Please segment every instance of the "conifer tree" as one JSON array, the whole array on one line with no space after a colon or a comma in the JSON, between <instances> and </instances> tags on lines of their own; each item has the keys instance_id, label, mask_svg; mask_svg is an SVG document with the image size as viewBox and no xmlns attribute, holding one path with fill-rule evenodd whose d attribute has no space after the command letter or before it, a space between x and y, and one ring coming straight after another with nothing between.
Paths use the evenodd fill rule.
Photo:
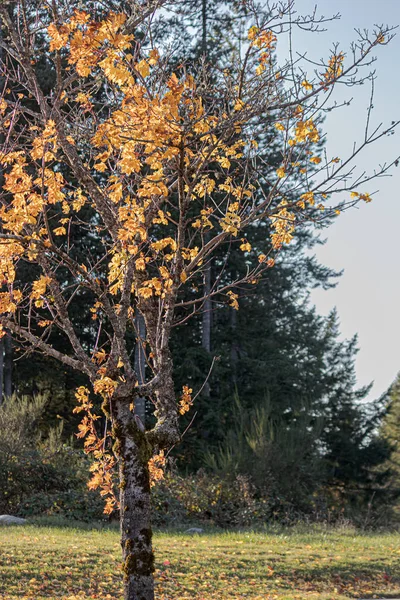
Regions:
<instances>
[{"instance_id":1,"label":"conifer tree","mask_svg":"<svg viewBox=\"0 0 400 600\"><path fill-rule=\"evenodd\" d=\"M400 494L400 374L390 387L386 396L386 409L383 418L380 432L381 436L388 445L388 451L389 455L385 465L389 472L389 476L390 486L396 489Z\"/></svg>"}]
</instances>

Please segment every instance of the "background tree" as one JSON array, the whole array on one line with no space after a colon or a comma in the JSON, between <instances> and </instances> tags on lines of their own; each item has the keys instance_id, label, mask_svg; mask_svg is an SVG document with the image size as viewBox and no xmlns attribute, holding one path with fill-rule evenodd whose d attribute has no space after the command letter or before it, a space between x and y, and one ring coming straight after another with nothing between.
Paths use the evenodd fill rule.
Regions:
<instances>
[{"instance_id":1,"label":"background tree","mask_svg":"<svg viewBox=\"0 0 400 600\"><path fill-rule=\"evenodd\" d=\"M152 47L152 23L164 2L126 5L125 13L103 13L96 3L87 5L87 11L73 10L69 3L27 5L23 2L8 0L0 6L4 29L2 70L8 84L0 103L1 128L5 137L0 157L5 176L1 197L0 269L4 288L0 297L1 324L24 346L38 350L88 377L94 393L102 397L107 429L99 435L89 389L83 385L77 389L78 412L84 412L79 435L85 438L85 448L97 458L90 487L101 487L110 511L116 503L112 485L112 468L117 461L119 469L120 507L126 600L154 598L150 497L150 476L157 477L166 451L180 439L178 419L192 405L192 390L185 384L180 400L176 401L170 333L200 311L208 298L238 308L237 288L252 288L273 265L278 251L291 241L297 227L316 218L316 207L330 214L371 197L358 189L360 179L352 179L351 157L341 161L319 157L320 126L328 91L339 81L354 85L357 71L368 64L370 50L387 41L390 29L363 34L348 65L339 50L316 66L308 81L305 71L288 64L278 67L270 57L280 32L296 25L315 29L315 18L291 19L292 2L266 14L249 5L254 20L241 59L222 72L208 64L195 70L195 79L185 64L171 66L166 49ZM239 246L247 268L237 279L222 262L207 299L201 285L205 268L219 248L228 256L233 246ZM131 359L135 348L135 318L139 310L146 324L146 381L141 384ZM280 166L268 163L268 150L262 143L272 117L280 137ZM271 240L268 255L252 249L243 232L258 225ZM52 58L55 87L48 93L38 78L37 65ZM137 399L145 397L155 406L148 428L134 411ZM73 240L84 235L97 240L97 253L84 252ZM392 129L368 131L357 152ZM76 328L74 316L84 305L88 323L86 328ZM18 271L23 262L33 266L30 279L18 280ZM107 102L98 103L96 93L104 88ZM113 453L109 452L108 429L114 441ZM331 197L335 193L343 194L337 202ZM387 165L372 176L386 173ZM95 339L87 333L95 326Z\"/></svg>"},{"instance_id":2,"label":"background tree","mask_svg":"<svg viewBox=\"0 0 400 600\"><path fill-rule=\"evenodd\" d=\"M391 468L393 475L393 483L400 488L400 433L400 377L398 376L390 388L387 395L388 401L386 413L382 427L382 432L383 436L389 443L391 452L390 459Z\"/></svg>"},{"instance_id":3,"label":"background tree","mask_svg":"<svg viewBox=\"0 0 400 600\"><path fill-rule=\"evenodd\" d=\"M398 520L399 510L400 484L400 445L399 438L400 428L400 412L399 403L400 379L398 375L395 380L386 393L379 399L377 403L380 408L380 425L377 437L384 454L385 461L377 467L376 471L381 483L379 491L380 497L393 508Z\"/></svg>"}]
</instances>

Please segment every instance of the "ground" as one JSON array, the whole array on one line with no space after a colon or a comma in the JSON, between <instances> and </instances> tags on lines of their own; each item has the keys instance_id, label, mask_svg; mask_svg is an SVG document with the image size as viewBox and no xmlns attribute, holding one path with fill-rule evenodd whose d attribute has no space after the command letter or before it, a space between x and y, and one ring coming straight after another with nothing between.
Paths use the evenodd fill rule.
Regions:
<instances>
[{"instance_id":1,"label":"ground","mask_svg":"<svg viewBox=\"0 0 400 600\"><path fill-rule=\"evenodd\" d=\"M193 536L176 533L157 533L155 538L156 562L157 600L229 600L250 599L257 600L292 600L296 599L339 600L364 597L400 597L400 534L357 533L353 529L303 528L269 530L265 532L219 533L214 532ZM121 600L120 549L117 530L33 526L23 527L4 527L0 529L0 600L98 599Z\"/></svg>"}]
</instances>

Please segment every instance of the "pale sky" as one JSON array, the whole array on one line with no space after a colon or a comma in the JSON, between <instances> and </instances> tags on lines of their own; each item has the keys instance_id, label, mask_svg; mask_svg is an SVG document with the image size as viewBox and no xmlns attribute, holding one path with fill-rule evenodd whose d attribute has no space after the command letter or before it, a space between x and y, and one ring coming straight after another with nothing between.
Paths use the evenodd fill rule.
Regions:
<instances>
[{"instance_id":1,"label":"pale sky","mask_svg":"<svg viewBox=\"0 0 400 600\"><path fill-rule=\"evenodd\" d=\"M392 170L392 177L373 181L363 191L379 191L371 204L364 204L341 215L333 226L326 230L327 244L316 251L321 263L338 270L344 269L344 273L335 289L328 291L315 291L310 298L321 314L327 314L333 307L337 307L343 336L348 338L358 332L360 349L356 363L356 371L359 385L375 381L370 398L375 398L385 391L400 370L400 267L399 262L400 166ZM400 25L400 0L297 0L296 7L299 12L310 12L316 4L319 12L327 16L340 11L341 20L328 24L326 33L300 35L296 41L302 51L307 50L309 58L327 58L334 42L340 42L341 49L346 51L351 41L356 38L355 28L372 29L374 24ZM400 33L386 46L378 47L374 53L377 57L373 122L377 125L382 121L388 126L392 120L400 119ZM347 97L355 96L352 105L330 114L325 123L328 155L344 157L350 152L354 141L362 139L370 92L369 85L348 91ZM357 162L360 169L370 171L380 163L388 162L400 154L400 127L396 134L379 142L362 155Z\"/></svg>"}]
</instances>

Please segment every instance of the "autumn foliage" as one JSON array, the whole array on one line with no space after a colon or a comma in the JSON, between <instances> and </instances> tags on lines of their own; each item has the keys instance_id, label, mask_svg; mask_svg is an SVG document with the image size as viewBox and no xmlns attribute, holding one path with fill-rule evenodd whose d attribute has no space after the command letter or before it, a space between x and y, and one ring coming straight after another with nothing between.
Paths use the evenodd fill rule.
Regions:
<instances>
[{"instance_id":1,"label":"autumn foliage","mask_svg":"<svg viewBox=\"0 0 400 600\"><path fill-rule=\"evenodd\" d=\"M113 464L119 463L122 495L133 489L139 463L146 479L149 468L155 478L160 477L167 450L180 439L178 417L192 406L192 389L185 385L181 397L176 399L169 342L172 328L202 309L206 298L201 283L203 272L218 247L239 246L248 270L240 280L232 281L219 275L208 295L239 309L240 290L256 284L266 270L272 268L282 246L291 242L297 228L371 197L359 188L360 180L348 181L352 156L341 159L321 153L323 107L337 82L354 83L359 68L368 65L370 51L387 40L389 29L363 36L352 60L338 49L308 73L290 65L278 66L279 34L288 24L285 10L260 20L254 12L255 23L249 27L243 55L230 69L219 70L204 62L196 66L183 64L172 67L167 49L154 47L148 18L157 14L157 3L138 5L132 15L77 10L62 2L29 11L23 2L3 2L0 11L5 33L2 66L3 87L0 102L0 161L3 179L0 214L1 324L25 345L45 353L86 374L96 395L102 396L105 430L99 434L88 387L78 388L76 412L84 412L78 435L95 458L90 487L99 486L107 499L107 512L117 505L112 477ZM137 311L144 315L147 334L143 342L148 376L140 385L130 360L129 331L134 331ZM35 67L39 57L44 55L54 69L56 84L49 95L40 88ZM93 344L88 344L74 324L72 307L82 305L92 316ZM268 255L254 252L245 230L259 223L271 241ZM135 398L142 394L154 405L154 425L150 428L135 417ZM271 130L281 164L269 165ZM367 132L359 150L390 130ZM127 578L133 568L130 540L125 541ZM96 240L96 252L79 251L83 239ZM34 267L26 281L17 275L23 262ZM37 42L38 54L26 59ZM106 437L114 438L114 456Z\"/></svg>"}]
</instances>

